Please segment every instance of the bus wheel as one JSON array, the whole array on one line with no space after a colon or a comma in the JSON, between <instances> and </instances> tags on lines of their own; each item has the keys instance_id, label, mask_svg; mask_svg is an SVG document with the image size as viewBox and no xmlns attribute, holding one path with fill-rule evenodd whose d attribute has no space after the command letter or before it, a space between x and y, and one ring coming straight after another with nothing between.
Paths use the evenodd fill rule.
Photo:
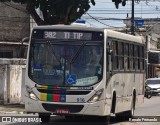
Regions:
<instances>
[{"instance_id":1,"label":"bus wheel","mask_svg":"<svg viewBox=\"0 0 160 125\"><path fill-rule=\"evenodd\" d=\"M39 113L39 117L43 123L49 122L50 118L50 114L48 113Z\"/></svg>"},{"instance_id":2,"label":"bus wheel","mask_svg":"<svg viewBox=\"0 0 160 125\"><path fill-rule=\"evenodd\" d=\"M135 99L133 99L131 107L131 110L127 111L126 114L127 118L132 118L134 116L135 104Z\"/></svg>"},{"instance_id":3,"label":"bus wheel","mask_svg":"<svg viewBox=\"0 0 160 125\"><path fill-rule=\"evenodd\" d=\"M110 121L110 116L108 116L110 115L106 116L107 120L107 124L109 125Z\"/></svg>"}]
</instances>

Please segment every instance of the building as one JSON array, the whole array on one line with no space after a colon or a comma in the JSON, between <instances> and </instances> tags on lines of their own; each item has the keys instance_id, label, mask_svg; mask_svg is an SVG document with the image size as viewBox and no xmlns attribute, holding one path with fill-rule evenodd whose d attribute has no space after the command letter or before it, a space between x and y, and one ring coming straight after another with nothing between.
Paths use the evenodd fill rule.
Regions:
<instances>
[{"instance_id":1,"label":"building","mask_svg":"<svg viewBox=\"0 0 160 125\"><path fill-rule=\"evenodd\" d=\"M29 14L26 13L25 9L25 5L23 5L11 2L0 2L0 58L19 58L20 56L19 52L22 38L29 36L30 30L30 23Z\"/></svg>"},{"instance_id":2,"label":"building","mask_svg":"<svg viewBox=\"0 0 160 125\"><path fill-rule=\"evenodd\" d=\"M26 9L25 11L26 6L17 3L9 2L0 2L0 102L1 104L12 103L20 103L23 101L22 98L23 89L25 78L24 80L25 72L26 59L27 51L27 43L23 43L24 45L23 47L21 41L24 37L28 37L30 33L30 15L26 13Z\"/></svg>"}]
</instances>

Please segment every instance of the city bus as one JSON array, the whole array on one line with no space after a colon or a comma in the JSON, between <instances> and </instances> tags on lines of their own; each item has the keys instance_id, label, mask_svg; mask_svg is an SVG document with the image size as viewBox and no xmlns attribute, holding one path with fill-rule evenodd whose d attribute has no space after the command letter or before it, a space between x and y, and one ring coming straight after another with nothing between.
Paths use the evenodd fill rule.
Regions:
<instances>
[{"instance_id":1,"label":"city bus","mask_svg":"<svg viewBox=\"0 0 160 125\"><path fill-rule=\"evenodd\" d=\"M125 113L123 114L131 118L134 114L134 111L137 106L143 102L144 96L145 68L145 45L144 40L140 37L122 33L106 29L87 27L59 25L52 26L40 26L33 28L30 38L29 43L27 62L27 66L25 82L25 109L27 113L38 113L43 122L48 122L51 115L58 115L67 117L82 116L102 116L107 117L113 115L115 116L120 113Z\"/></svg>"}]
</instances>

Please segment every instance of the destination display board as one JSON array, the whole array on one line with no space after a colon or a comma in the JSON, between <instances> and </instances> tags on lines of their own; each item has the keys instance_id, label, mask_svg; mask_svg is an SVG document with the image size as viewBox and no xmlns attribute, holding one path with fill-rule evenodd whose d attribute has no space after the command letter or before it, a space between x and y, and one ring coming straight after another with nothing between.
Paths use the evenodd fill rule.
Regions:
<instances>
[{"instance_id":1,"label":"destination display board","mask_svg":"<svg viewBox=\"0 0 160 125\"><path fill-rule=\"evenodd\" d=\"M46 39L70 39L77 40L75 39L82 40L91 40L92 38L92 33L88 33L76 32L65 32L51 31L44 31L43 38Z\"/></svg>"},{"instance_id":2,"label":"destination display board","mask_svg":"<svg viewBox=\"0 0 160 125\"><path fill-rule=\"evenodd\" d=\"M76 31L63 31L47 30L37 29L35 30L34 30L32 34L32 38L37 39L43 39L58 40L79 40L94 41L99 41L103 40L103 33L101 32L92 32Z\"/></svg>"}]
</instances>

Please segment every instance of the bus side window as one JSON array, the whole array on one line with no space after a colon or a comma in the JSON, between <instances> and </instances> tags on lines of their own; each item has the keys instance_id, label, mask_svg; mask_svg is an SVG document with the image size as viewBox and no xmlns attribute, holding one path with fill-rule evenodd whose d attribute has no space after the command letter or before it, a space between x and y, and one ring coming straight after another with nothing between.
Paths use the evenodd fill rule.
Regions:
<instances>
[{"instance_id":1,"label":"bus side window","mask_svg":"<svg viewBox=\"0 0 160 125\"><path fill-rule=\"evenodd\" d=\"M119 66L119 70L123 70L124 68L124 43L123 42L119 42L118 47L118 56Z\"/></svg>"},{"instance_id":2,"label":"bus side window","mask_svg":"<svg viewBox=\"0 0 160 125\"><path fill-rule=\"evenodd\" d=\"M124 69L127 70L129 69L129 44L128 43L124 43Z\"/></svg>"},{"instance_id":3,"label":"bus side window","mask_svg":"<svg viewBox=\"0 0 160 125\"><path fill-rule=\"evenodd\" d=\"M130 70L133 70L134 68L134 57L133 59L134 54L133 49L134 49L134 45L132 44L130 44L129 49L129 54L130 66Z\"/></svg>"},{"instance_id":4,"label":"bus side window","mask_svg":"<svg viewBox=\"0 0 160 125\"><path fill-rule=\"evenodd\" d=\"M135 69L138 70L138 45L135 45L134 48L134 59L135 65Z\"/></svg>"},{"instance_id":5,"label":"bus side window","mask_svg":"<svg viewBox=\"0 0 160 125\"><path fill-rule=\"evenodd\" d=\"M112 59L112 64L113 70L118 70L119 66L118 57L118 42L117 41L113 41L112 44L112 54L113 58L112 56L113 61Z\"/></svg>"}]
</instances>

